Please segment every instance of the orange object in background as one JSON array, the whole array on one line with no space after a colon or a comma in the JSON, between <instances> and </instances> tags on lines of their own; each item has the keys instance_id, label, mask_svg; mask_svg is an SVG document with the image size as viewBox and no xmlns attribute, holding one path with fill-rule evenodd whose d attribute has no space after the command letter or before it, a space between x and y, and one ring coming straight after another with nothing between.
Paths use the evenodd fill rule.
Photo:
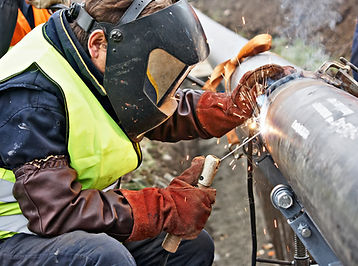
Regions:
<instances>
[{"instance_id":1,"label":"orange object in background","mask_svg":"<svg viewBox=\"0 0 358 266\"><path fill-rule=\"evenodd\" d=\"M14 46L17 43L28 33L32 30L29 23L19 8L18 11L18 16L16 25L10 46ZM34 18L34 23L35 27L43 23L47 22L47 21L51 15L50 14L47 9L38 9L34 7L32 7Z\"/></svg>"}]
</instances>

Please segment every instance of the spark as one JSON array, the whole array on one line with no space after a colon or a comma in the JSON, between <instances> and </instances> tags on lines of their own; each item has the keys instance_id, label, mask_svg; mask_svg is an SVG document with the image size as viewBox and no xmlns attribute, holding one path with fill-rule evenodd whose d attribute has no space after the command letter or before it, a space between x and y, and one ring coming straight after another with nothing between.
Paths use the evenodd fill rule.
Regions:
<instances>
[{"instance_id":1,"label":"spark","mask_svg":"<svg viewBox=\"0 0 358 266\"><path fill-rule=\"evenodd\" d=\"M255 129L257 126L257 124L255 120L254 120L249 124L249 128L251 129Z\"/></svg>"},{"instance_id":2,"label":"spark","mask_svg":"<svg viewBox=\"0 0 358 266\"><path fill-rule=\"evenodd\" d=\"M273 220L274 224L274 227L277 228L278 227L277 222L277 220L275 219Z\"/></svg>"},{"instance_id":3,"label":"spark","mask_svg":"<svg viewBox=\"0 0 358 266\"><path fill-rule=\"evenodd\" d=\"M233 171L236 167L236 163L235 165L233 165L232 169Z\"/></svg>"},{"instance_id":4,"label":"spark","mask_svg":"<svg viewBox=\"0 0 358 266\"><path fill-rule=\"evenodd\" d=\"M279 168L276 162L273 164L277 167L275 168Z\"/></svg>"},{"instance_id":5,"label":"spark","mask_svg":"<svg viewBox=\"0 0 358 266\"><path fill-rule=\"evenodd\" d=\"M242 15L242 21L244 26L246 24L245 19L244 15L243 17Z\"/></svg>"},{"instance_id":6,"label":"spark","mask_svg":"<svg viewBox=\"0 0 358 266\"><path fill-rule=\"evenodd\" d=\"M220 139L218 137L216 142L218 146L219 143L220 145Z\"/></svg>"},{"instance_id":7,"label":"spark","mask_svg":"<svg viewBox=\"0 0 358 266\"><path fill-rule=\"evenodd\" d=\"M243 116L238 114L234 112L233 111L233 115L237 116L238 117L243 118ZM244 111L244 110L243 109L243 111Z\"/></svg>"},{"instance_id":8,"label":"spark","mask_svg":"<svg viewBox=\"0 0 358 266\"><path fill-rule=\"evenodd\" d=\"M267 233L265 227L263 230L264 235L268 234Z\"/></svg>"},{"instance_id":9,"label":"spark","mask_svg":"<svg viewBox=\"0 0 358 266\"><path fill-rule=\"evenodd\" d=\"M225 106L223 104L219 102L220 103L216 103L220 106L223 107Z\"/></svg>"},{"instance_id":10,"label":"spark","mask_svg":"<svg viewBox=\"0 0 358 266\"><path fill-rule=\"evenodd\" d=\"M189 159L189 155L187 155L186 158L187 162Z\"/></svg>"},{"instance_id":11,"label":"spark","mask_svg":"<svg viewBox=\"0 0 358 266\"><path fill-rule=\"evenodd\" d=\"M233 159L229 164L230 167L234 162L236 160Z\"/></svg>"}]
</instances>

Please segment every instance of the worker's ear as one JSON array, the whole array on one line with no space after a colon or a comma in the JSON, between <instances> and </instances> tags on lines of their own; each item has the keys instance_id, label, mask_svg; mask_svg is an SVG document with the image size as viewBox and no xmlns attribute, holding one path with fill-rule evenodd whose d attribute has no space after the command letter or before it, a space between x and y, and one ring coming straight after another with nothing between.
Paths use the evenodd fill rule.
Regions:
<instances>
[{"instance_id":1,"label":"worker's ear","mask_svg":"<svg viewBox=\"0 0 358 266\"><path fill-rule=\"evenodd\" d=\"M91 58L98 58L100 52L104 50L106 52L107 47L107 43L103 30L97 29L90 34L88 41L88 48Z\"/></svg>"},{"instance_id":2,"label":"worker's ear","mask_svg":"<svg viewBox=\"0 0 358 266\"><path fill-rule=\"evenodd\" d=\"M107 49L107 42L103 30L97 29L90 34L87 45L88 45L88 50L92 61L99 70L103 73L105 68L106 57Z\"/></svg>"}]
</instances>

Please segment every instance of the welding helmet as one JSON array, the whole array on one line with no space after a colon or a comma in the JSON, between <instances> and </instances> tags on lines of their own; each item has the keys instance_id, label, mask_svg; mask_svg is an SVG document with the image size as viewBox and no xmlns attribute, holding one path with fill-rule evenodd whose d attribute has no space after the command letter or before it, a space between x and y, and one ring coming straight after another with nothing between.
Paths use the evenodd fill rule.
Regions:
<instances>
[{"instance_id":1,"label":"welding helmet","mask_svg":"<svg viewBox=\"0 0 358 266\"><path fill-rule=\"evenodd\" d=\"M152 14L138 18L143 9L154 0L134 0L117 24L113 24L95 21L82 7L71 11L77 17L76 21L83 29L89 33L98 28L104 29L108 43L106 63L104 77L104 88L119 120L120 125L131 139L136 141L146 132L159 125L172 115L178 106L175 97L175 92L194 65L208 57L209 50L204 32L194 11L186 0L180 0L173 4Z\"/></svg>"}]
</instances>

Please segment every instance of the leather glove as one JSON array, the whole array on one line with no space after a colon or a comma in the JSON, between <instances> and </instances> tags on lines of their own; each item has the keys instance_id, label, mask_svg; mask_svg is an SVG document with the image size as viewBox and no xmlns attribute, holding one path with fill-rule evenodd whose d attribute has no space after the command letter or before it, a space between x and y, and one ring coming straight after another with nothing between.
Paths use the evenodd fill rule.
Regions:
<instances>
[{"instance_id":1,"label":"leather glove","mask_svg":"<svg viewBox=\"0 0 358 266\"><path fill-rule=\"evenodd\" d=\"M64 4L68 5L69 4L69 0L26 0L27 4L29 4L35 7L40 9L44 9L48 8L52 5L57 4Z\"/></svg>"},{"instance_id":2,"label":"leather glove","mask_svg":"<svg viewBox=\"0 0 358 266\"><path fill-rule=\"evenodd\" d=\"M198 102L196 109L197 116L200 123L207 132L214 137L220 137L241 124L246 120L251 117L253 110L256 105L256 97L259 95L264 93L268 83L279 79L296 71L293 68L288 66L284 67L278 65L270 64L258 68L252 71L248 71L241 79L238 85L230 95L226 93L206 92L203 93Z\"/></svg>"},{"instance_id":3,"label":"leather glove","mask_svg":"<svg viewBox=\"0 0 358 266\"><path fill-rule=\"evenodd\" d=\"M128 241L136 241L154 237L160 234L163 230L174 235L187 239L191 239L196 238L203 228L211 212L212 206L215 202L216 190L211 188L205 189L200 189L195 187L202 172L204 161L204 157L195 157L192 162L191 167L186 170L178 177L173 179L167 188L162 189L156 188L147 188L137 191L121 190L123 195L129 203L132 209L134 221L133 229Z\"/></svg>"}]
</instances>

